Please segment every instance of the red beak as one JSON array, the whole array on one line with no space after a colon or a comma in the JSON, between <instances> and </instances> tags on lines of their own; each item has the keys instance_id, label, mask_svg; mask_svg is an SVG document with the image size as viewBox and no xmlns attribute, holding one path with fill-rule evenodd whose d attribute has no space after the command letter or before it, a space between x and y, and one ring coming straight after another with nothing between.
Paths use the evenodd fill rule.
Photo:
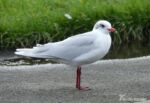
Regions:
<instances>
[{"instance_id":1,"label":"red beak","mask_svg":"<svg viewBox=\"0 0 150 103\"><path fill-rule=\"evenodd\" d=\"M112 27L113 28L108 29L109 32L115 32L116 30L116 29Z\"/></svg>"}]
</instances>

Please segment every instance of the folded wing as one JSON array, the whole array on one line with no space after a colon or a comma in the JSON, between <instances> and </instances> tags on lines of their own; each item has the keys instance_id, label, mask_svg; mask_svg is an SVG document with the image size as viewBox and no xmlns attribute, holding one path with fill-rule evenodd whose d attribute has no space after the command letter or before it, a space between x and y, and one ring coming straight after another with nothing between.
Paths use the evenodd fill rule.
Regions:
<instances>
[{"instance_id":1,"label":"folded wing","mask_svg":"<svg viewBox=\"0 0 150 103\"><path fill-rule=\"evenodd\" d=\"M92 32L88 32L83 34L70 37L64 40L59 42L49 43L43 45L37 44L37 46L32 48L28 48L18 49L16 50L15 54L25 56L40 58L47 58L54 59L58 58L70 61L70 60L74 60L73 59L78 57L84 54L88 53L94 49L94 44L93 46L95 38L94 39L93 34Z\"/></svg>"}]
</instances>

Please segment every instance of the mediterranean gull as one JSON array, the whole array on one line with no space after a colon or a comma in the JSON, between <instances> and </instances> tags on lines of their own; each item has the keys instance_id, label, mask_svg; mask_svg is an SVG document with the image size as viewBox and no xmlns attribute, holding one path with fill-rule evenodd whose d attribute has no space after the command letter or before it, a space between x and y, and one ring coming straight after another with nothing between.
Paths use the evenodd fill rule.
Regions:
<instances>
[{"instance_id":1,"label":"mediterranean gull","mask_svg":"<svg viewBox=\"0 0 150 103\"><path fill-rule=\"evenodd\" d=\"M111 39L110 32L115 32L115 28L113 28L109 22L105 20L100 20L94 25L93 30L88 32L72 36L64 40L57 42L51 42L43 45L39 44L32 48L24 48L16 49L16 50L15 54L23 56L38 58L47 58L52 60L57 61L77 67L76 80L76 88L79 90L89 90L89 88L87 87L83 87L80 85L81 73L81 66L87 64L92 63L103 58L108 52L110 48L111 44Z\"/></svg>"}]
</instances>

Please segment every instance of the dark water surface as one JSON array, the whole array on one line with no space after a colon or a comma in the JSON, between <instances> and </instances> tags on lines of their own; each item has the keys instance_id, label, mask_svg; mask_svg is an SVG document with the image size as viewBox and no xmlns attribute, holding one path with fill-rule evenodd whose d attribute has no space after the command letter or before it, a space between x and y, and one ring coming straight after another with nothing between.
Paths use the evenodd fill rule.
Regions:
<instances>
[{"instance_id":1,"label":"dark water surface","mask_svg":"<svg viewBox=\"0 0 150 103\"><path fill-rule=\"evenodd\" d=\"M127 45L126 44L116 47L112 47L111 49L104 59L119 59L132 58L137 57L150 55L150 43L146 44L141 44L137 42L137 43L135 42L133 43L131 43Z\"/></svg>"},{"instance_id":2,"label":"dark water surface","mask_svg":"<svg viewBox=\"0 0 150 103\"><path fill-rule=\"evenodd\" d=\"M104 58L105 59L121 59L130 58L144 56L150 55L150 43L148 44L141 44L134 42L136 43L132 43L127 45L125 44L117 47L117 46L114 47L112 46L110 51L109 52ZM11 65L9 66L16 65L26 65L39 64L52 63L56 63L47 59L41 59L29 58L19 57L13 54L14 51L0 51L0 65Z\"/></svg>"}]
</instances>

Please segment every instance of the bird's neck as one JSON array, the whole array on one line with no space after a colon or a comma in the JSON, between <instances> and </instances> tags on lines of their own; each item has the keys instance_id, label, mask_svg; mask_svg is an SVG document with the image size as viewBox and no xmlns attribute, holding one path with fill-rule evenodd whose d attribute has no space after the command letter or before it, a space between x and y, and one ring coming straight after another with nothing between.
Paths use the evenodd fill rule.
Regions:
<instances>
[{"instance_id":1,"label":"bird's neck","mask_svg":"<svg viewBox=\"0 0 150 103\"><path fill-rule=\"evenodd\" d=\"M110 35L110 33L106 31L103 31L98 29L94 29L92 30L98 34L105 35Z\"/></svg>"}]
</instances>

